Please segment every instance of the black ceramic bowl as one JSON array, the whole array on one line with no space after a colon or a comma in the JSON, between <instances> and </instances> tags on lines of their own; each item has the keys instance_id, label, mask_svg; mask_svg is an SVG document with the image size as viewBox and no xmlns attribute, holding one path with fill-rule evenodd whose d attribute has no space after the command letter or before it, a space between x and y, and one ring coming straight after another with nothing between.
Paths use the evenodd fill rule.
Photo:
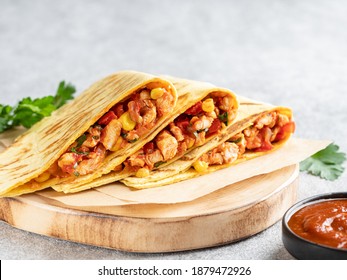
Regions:
<instances>
[{"instance_id":1,"label":"black ceramic bowl","mask_svg":"<svg viewBox=\"0 0 347 280\"><path fill-rule=\"evenodd\" d=\"M314 203L321 202L328 200L337 199L347 199L347 192L341 192L337 193L331 193L314 196L298 202L291 207L287 211L284 215L282 221L282 240L285 247L291 255L298 259L313 260L347 260L347 249L340 249L318 244L304 239L296 234L289 228L288 223L291 216L300 209L306 206Z\"/></svg>"}]
</instances>

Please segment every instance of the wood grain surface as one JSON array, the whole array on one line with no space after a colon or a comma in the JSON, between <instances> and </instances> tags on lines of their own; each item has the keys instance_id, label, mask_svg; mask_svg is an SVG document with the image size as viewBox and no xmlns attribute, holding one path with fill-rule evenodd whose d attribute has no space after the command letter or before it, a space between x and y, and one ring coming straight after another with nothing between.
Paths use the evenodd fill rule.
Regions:
<instances>
[{"instance_id":1,"label":"wood grain surface","mask_svg":"<svg viewBox=\"0 0 347 280\"><path fill-rule=\"evenodd\" d=\"M190 202L174 204L148 204L106 207L87 207L81 208L64 205L56 201L45 198L37 194L31 194L13 198L0 198L0 218L14 227L40 234L76 242L132 252L162 252L179 251L216 246L237 241L255 234L269 227L282 218L283 214L296 200L296 193L298 182L298 165L293 165L268 174L260 175L229 186L205 196Z\"/></svg>"}]
</instances>

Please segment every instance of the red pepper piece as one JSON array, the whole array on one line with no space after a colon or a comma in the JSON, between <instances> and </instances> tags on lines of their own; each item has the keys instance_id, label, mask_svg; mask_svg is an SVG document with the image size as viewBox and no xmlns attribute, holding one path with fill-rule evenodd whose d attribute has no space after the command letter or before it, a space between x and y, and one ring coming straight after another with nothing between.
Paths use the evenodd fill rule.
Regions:
<instances>
[{"instance_id":1,"label":"red pepper piece","mask_svg":"<svg viewBox=\"0 0 347 280\"><path fill-rule=\"evenodd\" d=\"M295 123L291 121L292 122L289 122L283 126L276 136L275 140L273 141L276 142L282 140L289 134L294 133L295 129Z\"/></svg>"},{"instance_id":2,"label":"red pepper piece","mask_svg":"<svg viewBox=\"0 0 347 280\"><path fill-rule=\"evenodd\" d=\"M143 150L145 154L152 153L154 150L154 143L152 142L148 142L150 143L146 143L143 148Z\"/></svg>"},{"instance_id":3,"label":"red pepper piece","mask_svg":"<svg viewBox=\"0 0 347 280\"><path fill-rule=\"evenodd\" d=\"M112 111L110 111L108 112L98 120L98 124L101 125L105 125L105 126L110 123L113 119L117 118L116 114Z\"/></svg>"},{"instance_id":4,"label":"red pepper piece","mask_svg":"<svg viewBox=\"0 0 347 280\"><path fill-rule=\"evenodd\" d=\"M207 136L209 136L217 132L221 129L221 121L218 119L214 119L206 135Z\"/></svg>"},{"instance_id":5,"label":"red pepper piece","mask_svg":"<svg viewBox=\"0 0 347 280\"><path fill-rule=\"evenodd\" d=\"M202 102L200 101L198 102L194 105L188 109L187 109L185 113L189 115L197 115L202 112L203 112L202 107Z\"/></svg>"},{"instance_id":6,"label":"red pepper piece","mask_svg":"<svg viewBox=\"0 0 347 280\"><path fill-rule=\"evenodd\" d=\"M111 110L112 111L115 113L118 118L125 112L124 109L124 107L122 103L120 104L118 104L112 107Z\"/></svg>"}]
</instances>

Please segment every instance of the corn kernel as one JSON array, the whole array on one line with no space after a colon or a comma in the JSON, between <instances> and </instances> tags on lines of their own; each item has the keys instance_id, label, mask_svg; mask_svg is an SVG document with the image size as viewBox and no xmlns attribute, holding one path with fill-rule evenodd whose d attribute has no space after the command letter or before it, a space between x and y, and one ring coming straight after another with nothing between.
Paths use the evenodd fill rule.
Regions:
<instances>
[{"instance_id":1,"label":"corn kernel","mask_svg":"<svg viewBox=\"0 0 347 280\"><path fill-rule=\"evenodd\" d=\"M197 160L199 161L194 162L193 166L196 171L200 173L203 173L207 171L208 167L208 163L203 161Z\"/></svg>"},{"instance_id":2,"label":"corn kernel","mask_svg":"<svg viewBox=\"0 0 347 280\"><path fill-rule=\"evenodd\" d=\"M187 147L188 149L192 148L195 142L195 139L191 138L189 138L189 141L187 143Z\"/></svg>"},{"instance_id":3,"label":"corn kernel","mask_svg":"<svg viewBox=\"0 0 347 280\"><path fill-rule=\"evenodd\" d=\"M41 183L46 181L50 178L50 174L49 172L45 172L43 173L36 178L34 180L39 183Z\"/></svg>"},{"instance_id":4,"label":"corn kernel","mask_svg":"<svg viewBox=\"0 0 347 280\"><path fill-rule=\"evenodd\" d=\"M110 150L114 152L118 151L121 147L121 145L124 139L120 136L119 136L116 142L112 148Z\"/></svg>"},{"instance_id":5,"label":"corn kernel","mask_svg":"<svg viewBox=\"0 0 347 280\"><path fill-rule=\"evenodd\" d=\"M161 97L164 93L164 89L162 88L155 88L153 89L152 89L150 94L152 99L157 99Z\"/></svg>"},{"instance_id":6,"label":"corn kernel","mask_svg":"<svg viewBox=\"0 0 347 280\"><path fill-rule=\"evenodd\" d=\"M129 112L126 112L122 114L119 119L122 125L122 128L127 131L133 130L135 128L136 124L136 122L131 119Z\"/></svg>"},{"instance_id":7,"label":"corn kernel","mask_svg":"<svg viewBox=\"0 0 347 280\"><path fill-rule=\"evenodd\" d=\"M205 100L202 103L202 110L208 113L209 113L213 112L215 108L214 103L212 98L209 98Z\"/></svg>"},{"instance_id":8,"label":"corn kernel","mask_svg":"<svg viewBox=\"0 0 347 280\"><path fill-rule=\"evenodd\" d=\"M136 177L140 177L141 178L149 176L149 170L146 168L140 168L136 173Z\"/></svg>"}]
</instances>

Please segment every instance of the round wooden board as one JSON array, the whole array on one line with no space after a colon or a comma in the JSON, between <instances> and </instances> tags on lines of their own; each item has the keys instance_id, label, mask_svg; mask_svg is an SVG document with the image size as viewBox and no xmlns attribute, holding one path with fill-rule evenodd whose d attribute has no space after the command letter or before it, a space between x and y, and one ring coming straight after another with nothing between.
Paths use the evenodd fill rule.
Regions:
<instances>
[{"instance_id":1,"label":"round wooden board","mask_svg":"<svg viewBox=\"0 0 347 280\"><path fill-rule=\"evenodd\" d=\"M26 195L15 198L0 198L0 218L15 227L32 232L76 242L133 252L161 252L180 251L210 247L237 241L255 234L269 227L282 218L284 213L296 200L296 194L298 182L298 165L293 165L268 174L260 175L229 186L190 202L174 204L149 204L105 207L73 208L45 198L36 194Z\"/></svg>"}]
</instances>

